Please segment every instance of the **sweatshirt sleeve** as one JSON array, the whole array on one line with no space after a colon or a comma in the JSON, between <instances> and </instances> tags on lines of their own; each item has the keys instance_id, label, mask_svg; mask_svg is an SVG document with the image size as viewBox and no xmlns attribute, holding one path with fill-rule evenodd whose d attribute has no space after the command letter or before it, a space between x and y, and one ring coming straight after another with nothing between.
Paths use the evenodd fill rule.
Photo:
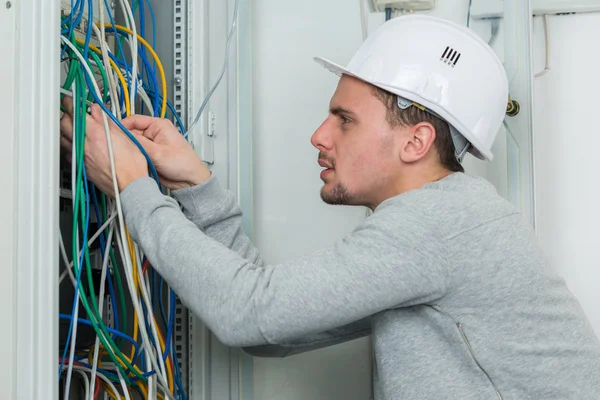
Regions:
<instances>
[{"instance_id":1,"label":"sweatshirt sleeve","mask_svg":"<svg viewBox=\"0 0 600 400\"><path fill-rule=\"evenodd\" d=\"M221 341L230 346L241 347L288 343L295 339L345 326L387 309L431 301L444 295L447 284L447 268L443 256L442 241L431 238L436 234L426 223L406 212L395 212L392 206L377 211L351 234L340 240L332 247L280 265L256 264L208 236L183 215L176 201L162 194L150 177L133 181L121 194L125 217L131 233L154 267L169 283L188 307L205 322Z\"/></svg>"},{"instance_id":2,"label":"sweatshirt sleeve","mask_svg":"<svg viewBox=\"0 0 600 400\"><path fill-rule=\"evenodd\" d=\"M222 189L213 174L207 181L200 185L171 192L172 196L180 203L184 215L208 236L212 238L238 254L243 258L255 265L261 266L263 262L257 250L242 229L242 212L231 192Z\"/></svg>"},{"instance_id":3,"label":"sweatshirt sleeve","mask_svg":"<svg viewBox=\"0 0 600 400\"><path fill-rule=\"evenodd\" d=\"M214 175L203 184L189 188L178 190L171 193L181 206L185 216L207 235L234 251L251 263L260 267L263 262L257 250L242 229L242 212L231 192L222 189ZM244 348L247 353L259 357L285 357L338 344L369 335L371 331L370 317L344 326L315 334L297 338L290 342L277 345L273 344Z\"/></svg>"}]
</instances>

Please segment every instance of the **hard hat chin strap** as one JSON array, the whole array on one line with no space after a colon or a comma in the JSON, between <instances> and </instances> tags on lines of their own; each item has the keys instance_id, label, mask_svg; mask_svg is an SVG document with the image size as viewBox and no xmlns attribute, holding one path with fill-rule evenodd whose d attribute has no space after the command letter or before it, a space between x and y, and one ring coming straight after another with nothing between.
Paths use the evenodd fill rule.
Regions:
<instances>
[{"instance_id":1,"label":"hard hat chin strap","mask_svg":"<svg viewBox=\"0 0 600 400\"><path fill-rule=\"evenodd\" d=\"M464 157L470 148L471 145L469 141L455 129L452 125L448 123L455 151L455 156L459 163L462 163ZM397 103L399 108L404 110L410 107L410 106L414 106L435 116L446 121L434 112L430 110L419 104L407 99L397 96Z\"/></svg>"}]
</instances>

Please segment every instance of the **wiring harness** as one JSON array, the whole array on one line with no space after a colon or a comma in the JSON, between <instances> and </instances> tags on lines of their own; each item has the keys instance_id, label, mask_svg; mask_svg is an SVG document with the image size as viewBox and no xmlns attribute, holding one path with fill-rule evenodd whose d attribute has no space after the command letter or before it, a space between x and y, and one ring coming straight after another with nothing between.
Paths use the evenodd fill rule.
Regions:
<instances>
[{"instance_id":1,"label":"wiring harness","mask_svg":"<svg viewBox=\"0 0 600 400\"><path fill-rule=\"evenodd\" d=\"M57 316L68 325L67 339L59 359L59 375L64 399L71 398L75 375L86 399L186 399L181 370L174 345L175 294L154 270L138 247L131 239L124 221L118 191L113 200L97 190L87 179L84 156L87 111L90 104L97 103L102 107L114 182L116 182L109 126L109 120L121 128L140 149L148 161L149 175L159 182L156 170L143 148L119 121L135 113L174 119L184 136L187 132L174 108L167 100L167 87L164 69L153 47L156 42L156 20L149 0L116 1L126 19L124 26L116 24L109 0L71 0L70 13L61 18L61 62L65 69L60 95L73 97L73 131L69 210L72 214L72 233L68 251L62 230L60 237L60 253L65 267L59 280L69 279L74 291L71 312ZM95 334L95 344L82 349L77 340L82 327L92 327ZM144 38L147 15L151 16L152 38ZM93 263L94 255L99 253L101 263ZM95 277L100 270L99 288Z\"/></svg>"}]
</instances>

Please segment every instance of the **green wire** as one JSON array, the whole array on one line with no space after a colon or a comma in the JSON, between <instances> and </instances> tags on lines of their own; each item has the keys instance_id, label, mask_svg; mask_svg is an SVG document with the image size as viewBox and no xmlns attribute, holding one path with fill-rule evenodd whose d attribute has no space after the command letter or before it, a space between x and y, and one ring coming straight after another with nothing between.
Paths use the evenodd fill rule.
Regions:
<instances>
[{"instance_id":1,"label":"green wire","mask_svg":"<svg viewBox=\"0 0 600 400\"><path fill-rule=\"evenodd\" d=\"M103 102L106 103L108 98L108 79L105 68L104 67L100 59L96 53L94 52L90 52L90 53L96 64L96 65L100 72L102 77L103 85ZM93 97L90 91L89 95Z\"/></svg>"},{"instance_id":2,"label":"green wire","mask_svg":"<svg viewBox=\"0 0 600 400\"><path fill-rule=\"evenodd\" d=\"M84 255L88 269L88 282L92 296L92 302L96 311L95 313L90 309L84 287L80 287L82 303L88 314L90 320L98 336L115 365L122 374L127 383L130 383L128 375L117 360L117 356L128 368L132 373L144 382L148 382L146 378L134 369L109 335L101 318L96 318L99 314L93 287L93 283L89 278L91 271L88 248L84 245ZM73 238L73 261L78 259L78 249L76 245L77 240L77 217L81 214L81 218L84 223L86 219L85 208L85 194L83 184L83 168L84 145L79 145L76 149L76 156L78 161L77 182L77 189L75 195ZM75 143L84 143L85 137L85 108L82 107L84 95L85 81L83 75L83 71L80 67L77 78L78 86L78 94L74 96L77 103L74 108L75 112L75 120L79 121L77 128L76 136L79 140ZM112 349L116 348L116 353Z\"/></svg>"}]
</instances>

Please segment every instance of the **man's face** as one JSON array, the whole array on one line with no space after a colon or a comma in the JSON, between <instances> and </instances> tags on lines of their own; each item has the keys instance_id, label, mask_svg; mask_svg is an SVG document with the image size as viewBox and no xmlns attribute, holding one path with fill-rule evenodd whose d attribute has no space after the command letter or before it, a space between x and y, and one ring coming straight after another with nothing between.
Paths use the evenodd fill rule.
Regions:
<instances>
[{"instance_id":1,"label":"man's face","mask_svg":"<svg viewBox=\"0 0 600 400\"><path fill-rule=\"evenodd\" d=\"M324 169L321 173L321 178L325 183L321 193L322 200L329 204L362 205L374 208L382 201L393 195L390 191L395 177L399 175L401 164L398 158L398 131L403 128L392 128L386 120L386 109L383 103L374 95L372 86L355 78L343 75L331 100L329 114L327 118L312 136L311 142L319 151L319 163Z\"/></svg>"}]
</instances>

